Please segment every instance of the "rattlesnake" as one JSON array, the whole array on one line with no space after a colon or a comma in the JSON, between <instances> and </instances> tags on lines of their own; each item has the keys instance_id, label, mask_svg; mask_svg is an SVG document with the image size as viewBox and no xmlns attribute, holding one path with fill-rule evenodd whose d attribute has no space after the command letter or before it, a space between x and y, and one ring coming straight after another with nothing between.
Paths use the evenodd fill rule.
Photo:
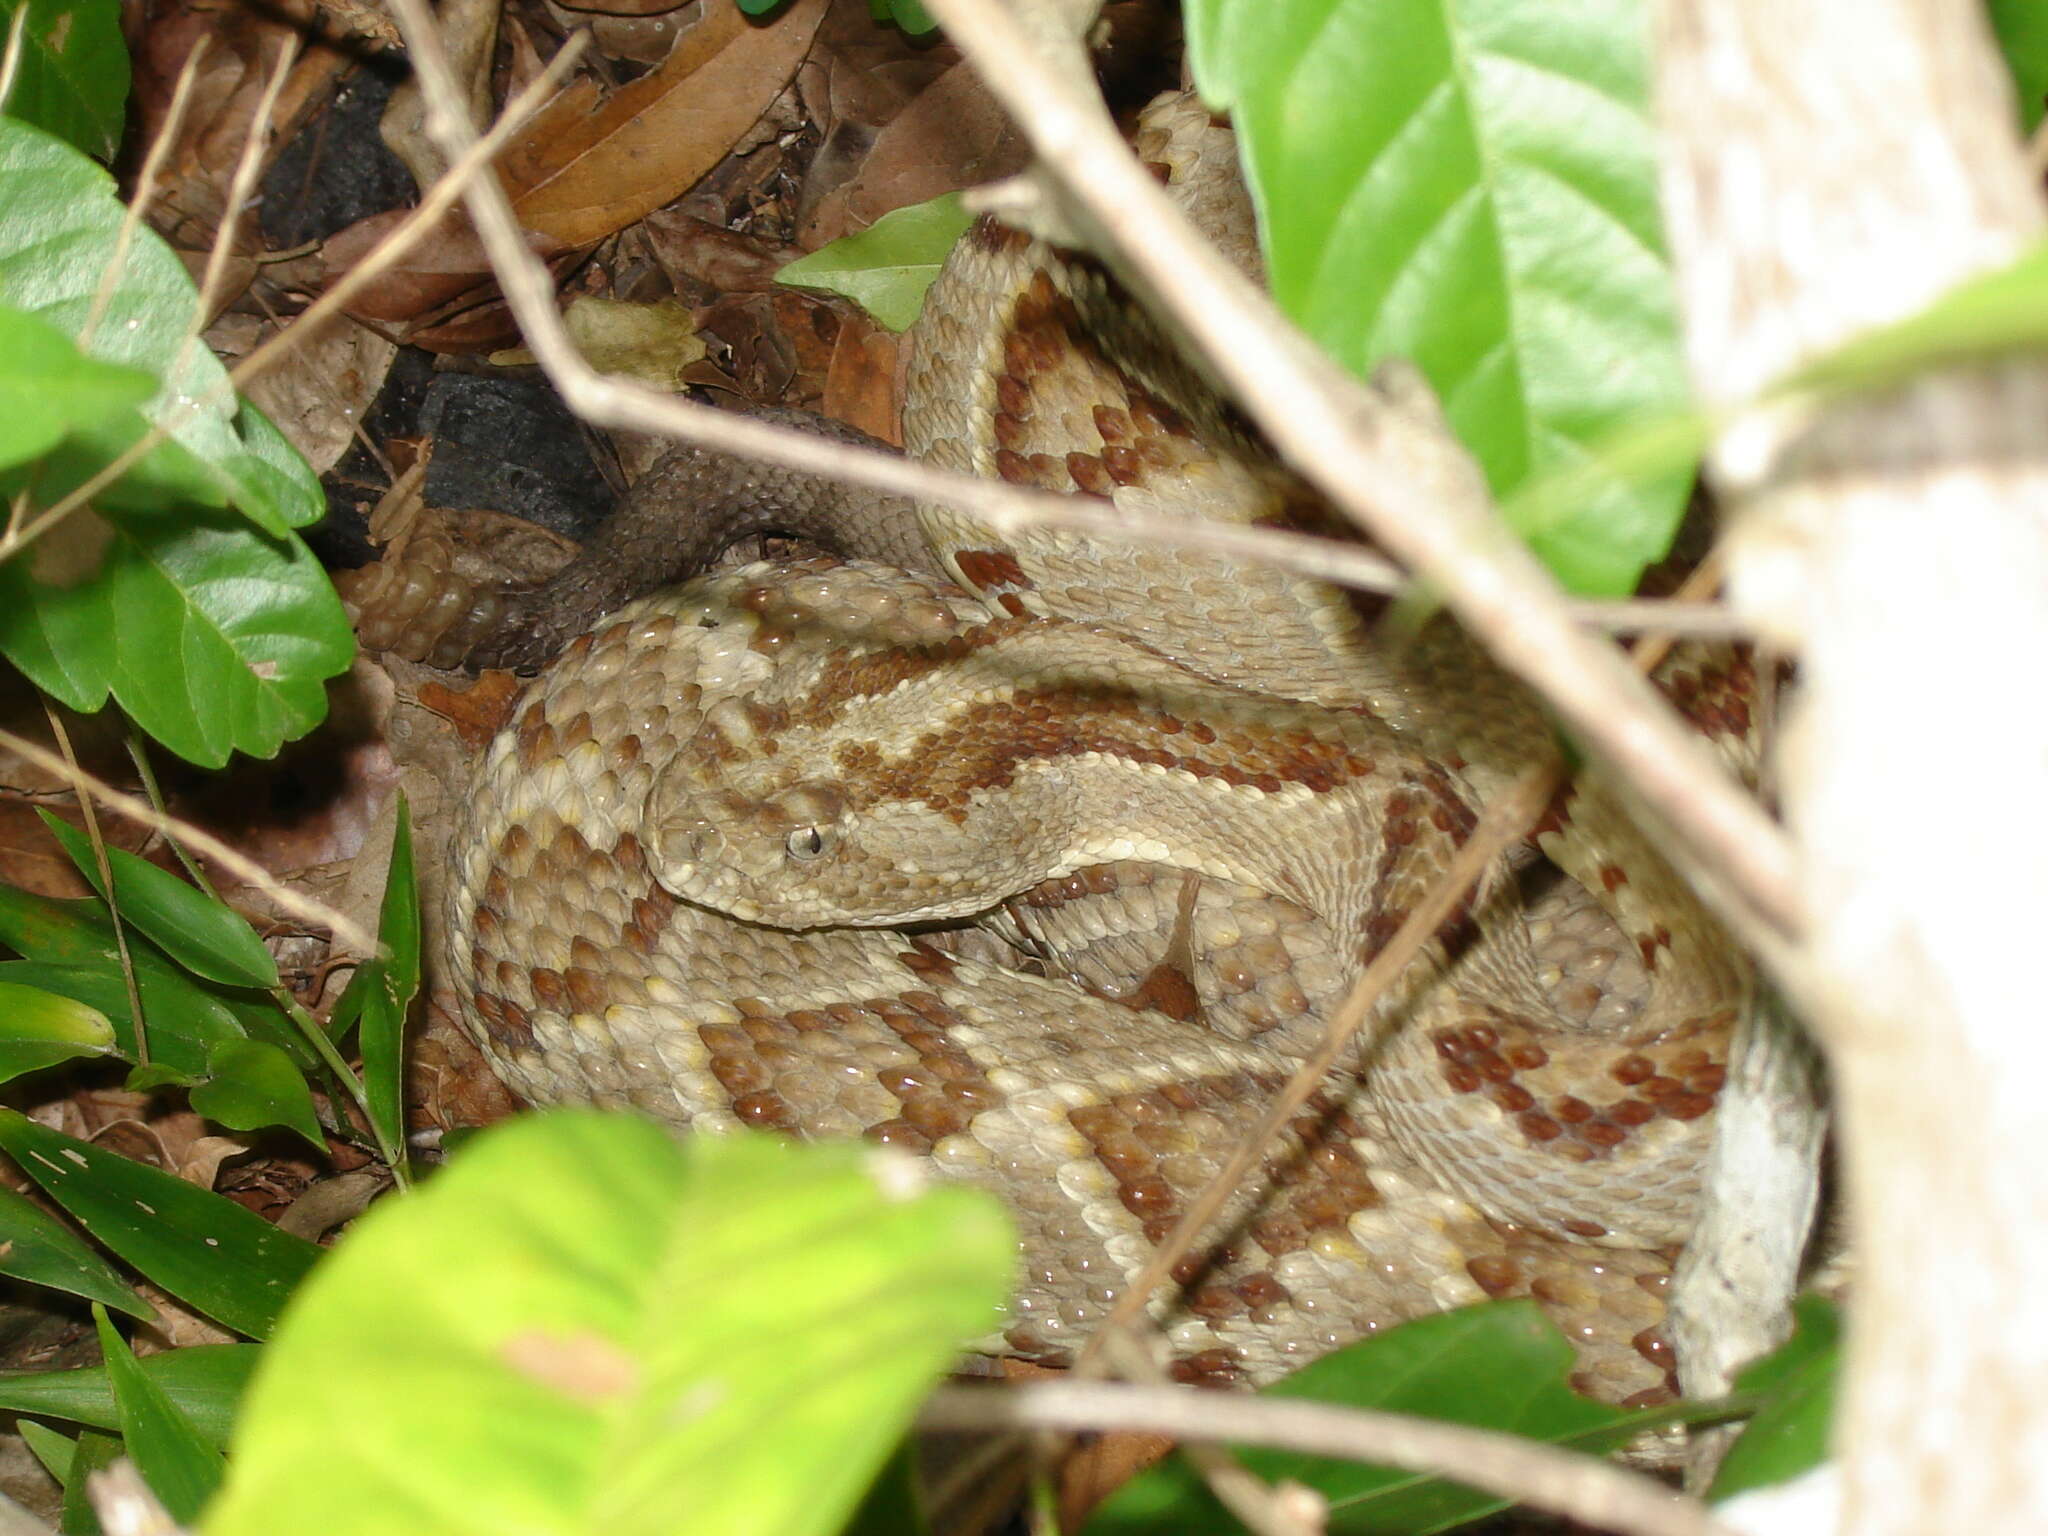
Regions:
<instances>
[{"instance_id":1,"label":"rattlesnake","mask_svg":"<svg viewBox=\"0 0 2048 1536\"><path fill-rule=\"evenodd\" d=\"M757 565L638 600L574 642L528 692L483 761L457 843L446 915L450 972L468 1024L507 1081L529 1097L633 1105L700 1133L754 1124L810 1135L869 1135L1003 1193L1020 1220L1024 1273L1012 1310L983 1346L1053 1363L1069 1357L1317 1035L1319 1022L1469 832L1477 803L1550 748L1540 711L1446 621L1388 645L1348 600L1286 572L1045 533L1002 540L953 512L921 509L934 577L855 560ZM1224 1239L1176 1269L1183 1293L1154 1303L1183 1377L1259 1381L1384 1324L1486 1296L1534 1294L1579 1344L1585 1391L1645 1403L1668 1394L1672 1361L1658 1329L1671 1256L1687 1234L1729 1028L1747 996L1747 972L1687 892L1594 785L1549 815L1539 842L1566 879L1526 906L1539 871L1502 867L1377 1014L1383 1041L1313 1099L1229 1210ZM1098 269L985 223L962 243L927 301L905 399L908 448L941 465L1182 515L1310 525L1318 510L1141 322ZM1661 679L1704 729L1734 741L1747 732L1741 659L1685 655ZM1209 125L1176 103L1154 111L1152 146L1185 174L1214 159Z\"/></svg>"}]
</instances>

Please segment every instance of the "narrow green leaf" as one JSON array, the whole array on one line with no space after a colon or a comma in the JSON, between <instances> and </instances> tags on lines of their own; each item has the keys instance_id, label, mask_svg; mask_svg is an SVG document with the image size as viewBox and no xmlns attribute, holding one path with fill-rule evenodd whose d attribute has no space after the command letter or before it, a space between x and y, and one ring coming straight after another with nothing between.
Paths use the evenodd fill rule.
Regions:
<instances>
[{"instance_id":1,"label":"narrow green leaf","mask_svg":"<svg viewBox=\"0 0 2048 1536\"><path fill-rule=\"evenodd\" d=\"M107 1054L115 1047L115 1031L105 1013L68 997L11 981L0 981L0 1082L83 1055Z\"/></svg>"},{"instance_id":2,"label":"narrow green leaf","mask_svg":"<svg viewBox=\"0 0 2048 1536\"><path fill-rule=\"evenodd\" d=\"M871 17L878 22L892 22L911 37L922 37L937 30L937 24L931 17L920 0L869 0Z\"/></svg>"},{"instance_id":3,"label":"narrow green leaf","mask_svg":"<svg viewBox=\"0 0 2048 1536\"><path fill-rule=\"evenodd\" d=\"M101 1527L90 1502L89 1485L93 1474L112 1466L123 1455L123 1445L117 1436L86 1430L77 1437L65 1485L65 1494L59 1528L64 1536L100 1536Z\"/></svg>"},{"instance_id":4,"label":"narrow green leaf","mask_svg":"<svg viewBox=\"0 0 2048 1536\"><path fill-rule=\"evenodd\" d=\"M841 238L780 268L776 281L795 286L838 293L861 305L880 323L900 333L917 319L927 291L951 249L973 221L959 193L949 193L929 201L892 211L861 232Z\"/></svg>"},{"instance_id":5,"label":"narrow green leaf","mask_svg":"<svg viewBox=\"0 0 2048 1536\"><path fill-rule=\"evenodd\" d=\"M182 879L125 850L107 848L107 858L120 914L186 969L209 981L258 989L278 985L276 962L242 916ZM86 880L104 900L108 897L87 834L44 809L38 814Z\"/></svg>"},{"instance_id":6,"label":"narrow green leaf","mask_svg":"<svg viewBox=\"0 0 2048 1536\"><path fill-rule=\"evenodd\" d=\"M194 1521L223 1478L224 1459L140 1366L101 1306L95 1304L93 1311L109 1381L116 1400L125 1448L148 1486L174 1519L185 1525Z\"/></svg>"},{"instance_id":7,"label":"narrow green leaf","mask_svg":"<svg viewBox=\"0 0 2048 1536\"><path fill-rule=\"evenodd\" d=\"M1989 13L1994 32L2013 76L2018 103L2021 131L2031 134L2041 122L2048 102L2048 8L2038 0L1990 0Z\"/></svg>"},{"instance_id":8,"label":"narrow green leaf","mask_svg":"<svg viewBox=\"0 0 2048 1536\"><path fill-rule=\"evenodd\" d=\"M1486 1303L1406 1323L1326 1357L1266 1389L1266 1396L1304 1398L1416 1415L1503 1431L1596 1454L1615 1448L1669 1414L1628 1412L1579 1397L1567 1384L1576 1359L1561 1331L1530 1301ZM1252 1473L1269 1481L1289 1479L1314 1489L1330 1502L1327 1530L1357 1536L1430 1536L1504 1507L1507 1501L1448 1481L1395 1469L1245 1446L1236 1455ZM1087 1536L1172 1530L1179 1536L1240 1530L1182 1458L1175 1457L1132 1480L1102 1505L1086 1527Z\"/></svg>"},{"instance_id":9,"label":"narrow green leaf","mask_svg":"<svg viewBox=\"0 0 2048 1536\"><path fill-rule=\"evenodd\" d=\"M240 408L231 391L219 390L226 373L209 351L195 340L197 291L177 254L146 226L135 233L101 316L83 346L99 360L147 370L161 385L144 414L170 428L177 444L205 471L209 505L233 504L273 536L317 520L326 510L316 479L303 461L280 463L273 442L252 440L236 429ZM0 301L37 313L69 337L81 337L116 252L124 211L111 176L67 143L25 123L0 118L0 204L10 215L0 223ZM99 498L103 507L122 505L118 494ZM260 476L247 473L251 458L265 468ZM193 488L174 475L180 494L193 494ZM57 477L55 488L67 488L68 473Z\"/></svg>"},{"instance_id":10,"label":"narrow green leaf","mask_svg":"<svg viewBox=\"0 0 2048 1536\"><path fill-rule=\"evenodd\" d=\"M107 1304L137 1318L154 1319L154 1309L134 1293L99 1253L65 1224L16 1191L0 1186L0 1272L27 1282Z\"/></svg>"},{"instance_id":11,"label":"narrow green leaf","mask_svg":"<svg viewBox=\"0 0 2048 1536\"><path fill-rule=\"evenodd\" d=\"M1652 136L1647 116L1647 6L1632 0L1192 0L1186 9L1192 66L1204 98L1233 112L1280 305L1361 377L1387 356L1412 358L1438 390L1451 423L1504 499L1527 479L1585 459L1591 446L1625 420L1669 412L1685 400L1674 297L1658 218ZM1604 483L1571 519L1530 533L1532 545L1567 585L1589 593L1623 594L1667 547L1682 511L1689 478L1671 475L1646 486Z\"/></svg>"},{"instance_id":12,"label":"narrow green leaf","mask_svg":"<svg viewBox=\"0 0 2048 1536\"><path fill-rule=\"evenodd\" d=\"M163 974L171 968L152 953L153 964L137 963L137 980L147 1020L153 1065L183 1079L195 1079L204 1073L209 1051L216 1042L244 1038L237 1021L227 1007L178 975ZM33 962L0 962L0 979L49 991L95 1009L109 1019L114 1035L113 1053L131 1060L138 1056L130 1019L130 1000L117 964L111 960L92 967L51 966Z\"/></svg>"},{"instance_id":13,"label":"narrow green leaf","mask_svg":"<svg viewBox=\"0 0 2048 1536\"><path fill-rule=\"evenodd\" d=\"M908 1165L859 1147L798 1145L763 1137L674 1139L646 1121L560 1110L495 1127L418 1194L371 1211L294 1306L251 1386L228 1482L206 1525L207 1536L318 1528L326 1536L429 1530L441 1532L824 1536L838 1531L954 1348L998 1318L1014 1261L1014 1238L994 1201L958 1186L911 1192Z\"/></svg>"},{"instance_id":14,"label":"narrow green leaf","mask_svg":"<svg viewBox=\"0 0 2048 1536\"><path fill-rule=\"evenodd\" d=\"M318 1247L272 1226L239 1205L169 1174L40 1126L12 1110L0 1109L0 1147L98 1241L160 1286L230 1329L258 1339L269 1336L284 1302L322 1253Z\"/></svg>"},{"instance_id":15,"label":"narrow green leaf","mask_svg":"<svg viewBox=\"0 0 2048 1536\"><path fill-rule=\"evenodd\" d=\"M208 1065L208 1080L193 1087L189 1099L194 1110L234 1131L249 1131L277 1125L295 1131L317 1151L324 1152L326 1144L309 1087L292 1059L277 1047L263 1042L243 1040L215 1046Z\"/></svg>"},{"instance_id":16,"label":"narrow green leaf","mask_svg":"<svg viewBox=\"0 0 2048 1536\"><path fill-rule=\"evenodd\" d=\"M119 27L120 9L115 0L26 0L28 14L19 69L3 107L6 115L38 126L102 161L110 161L119 146L130 79L129 57ZM0 0L0 26L10 22L24 0Z\"/></svg>"},{"instance_id":17,"label":"narrow green leaf","mask_svg":"<svg viewBox=\"0 0 2048 1536\"><path fill-rule=\"evenodd\" d=\"M339 602L318 563L294 534L272 540L222 513L197 512L175 519L143 514L80 513L66 525L67 545L40 542L0 567L0 651L38 686L71 708L91 713L111 694L150 736L192 763L217 768L236 750L262 757L312 728L326 713L325 680L347 668L355 647Z\"/></svg>"},{"instance_id":18,"label":"narrow green leaf","mask_svg":"<svg viewBox=\"0 0 2048 1536\"><path fill-rule=\"evenodd\" d=\"M407 1011L419 985L421 945L419 902L408 805L400 795L390 866L380 910L379 942L388 957L366 961L351 984L369 974L362 998L360 1033L364 1085L371 1121L380 1146L401 1153L406 1144L403 1117L403 1047Z\"/></svg>"},{"instance_id":19,"label":"narrow green leaf","mask_svg":"<svg viewBox=\"0 0 2048 1536\"><path fill-rule=\"evenodd\" d=\"M1789 1481L1826 1460L1839 1360L1840 1321L1833 1307L1818 1297L1804 1296L1794 1303L1794 1336L1771 1355L1745 1369L1737 1379L1737 1392L1764 1399L1718 1469L1709 1497L1715 1503L1755 1488Z\"/></svg>"},{"instance_id":20,"label":"narrow green leaf","mask_svg":"<svg viewBox=\"0 0 2048 1536\"><path fill-rule=\"evenodd\" d=\"M16 1428L31 1451L62 1489L70 1477L77 1439L29 1419L17 1421Z\"/></svg>"},{"instance_id":21,"label":"narrow green leaf","mask_svg":"<svg viewBox=\"0 0 2048 1536\"><path fill-rule=\"evenodd\" d=\"M127 1000L109 913L97 897L62 902L0 884L0 945L51 969L37 974L24 967L0 965L0 975L72 997L99 1008L114 1022L122 1055L135 1055ZM197 981L141 936L131 931L129 948L153 1034L151 1055L194 1076L202 1074L213 1043L243 1037L264 1039L285 1049L304 1068L313 1065L312 1051L283 1018L273 998Z\"/></svg>"},{"instance_id":22,"label":"narrow green leaf","mask_svg":"<svg viewBox=\"0 0 2048 1536\"><path fill-rule=\"evenodd\" d=\"M141 1359L139 1366L210 1444L219 1450L227 1446L240 1398L262 1352L261 1345L233 1344L187 1347ZM40 1372L0 1372L0 1411L53 1418L102 1429L116 1429L121 1421L106 1367L84 1367L67 1370Z\"/></svg>"},{"instance_id":23,"label":"narrow green leaf","mask_svg":"<svg viewBox=\"0 0 2048 1536\"><path fill-rule=\"evenodd\" d=\"M72 430L118 416L134 417L137 408L155 393L155 378L140 370L96 361L82 354L72 339L40 317L10 305L0 304L0 423L0 467L22 463L48 452Z\"/></svg>"}]
</instances>

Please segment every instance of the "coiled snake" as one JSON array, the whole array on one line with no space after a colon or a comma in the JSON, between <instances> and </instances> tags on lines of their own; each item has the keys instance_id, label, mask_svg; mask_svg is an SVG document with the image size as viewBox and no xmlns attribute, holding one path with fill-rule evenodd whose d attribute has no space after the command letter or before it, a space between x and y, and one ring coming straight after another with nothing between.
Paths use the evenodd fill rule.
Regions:
<instances>
[{"instance_id":1,"label":"coiled snake","mask_svg":"<svg viewBox=\"0 0 2048 1536\"><path fill-rule=\"evenodd\" d=\"M1295 575L1046 532L1005 540L945 509L919 509L934 576L861 561L757 565L640 599L581 637L533 684L483 761L455 852L448 904L449 963L467 1023L506 1080L527 1096L635 1106L697 1132L749 1125L883 1140L1005 1195L1023 1231L1021 1287L986 1347L1058 1363L1087 1335L1319 1033L1320 1020L1443 867L1482 800L1550 746L1534 704L1443 621L1404 644L1382 643L1350 600ZM1264 1381L1368 1330L1485 1296L1535 1295L1579 1344L1583 1390L1642 1403L1667 1395L1672 1361L1658 1330L1670 1260L1687 1233L1728 1032L1747 995L1747 972L1683 887L1594 785L1546 818L1539 859L1500 869L1377 1013L1375 1044L1313 1099L1228 1210L1223 1238L1176 1269L1183 1290L1154 1304L1185 1378ZM1095 268L986 225L965 239L926 303L905 404L908 449L946 466L1176 514L1301 525L1317 511L1142 325L1103 341L1117 298ZM1748 678L1739 658L1680 655L1661 681L1705 730L1744 735ZM1189 180L1217 140L1180 104L1156 108L1142 144Z\"/></svg>"}]
</instances>

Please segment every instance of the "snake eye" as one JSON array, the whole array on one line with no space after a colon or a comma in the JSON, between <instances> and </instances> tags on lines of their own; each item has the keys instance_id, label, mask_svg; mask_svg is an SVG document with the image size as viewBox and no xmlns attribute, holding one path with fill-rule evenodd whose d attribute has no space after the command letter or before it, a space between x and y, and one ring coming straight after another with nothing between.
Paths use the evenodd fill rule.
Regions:
<instances>
[{"instance_id":1,"label":"snake eye","mask_svg":"<svg viewBox=\"0 0 2048 1536\"><path fill-rule=\"evenodd\" d=\"M827 830L815 825L797 827L789 833L786 840L786 850L792 858L801 861L807 861L821 856L830 845Z\"/></svg>"}]
</instances>

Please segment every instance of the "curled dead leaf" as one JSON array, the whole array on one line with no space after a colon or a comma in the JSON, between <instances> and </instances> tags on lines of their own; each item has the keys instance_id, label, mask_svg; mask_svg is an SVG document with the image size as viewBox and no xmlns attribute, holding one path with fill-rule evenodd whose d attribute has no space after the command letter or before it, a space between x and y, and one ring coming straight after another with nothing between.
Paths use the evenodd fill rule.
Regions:
<instances>
[{"instance_id":1,"label":"curled dead leaf","mask_svg":"<svg viewBox=\"0 0 2048 1536\"><path fill-rule=\"evenodd\" d=\"M499 163L521 224L566 248L591 245L673 200L713 168L786 86L804 55L825 9L825 0L801 0L766 26L749 23L731 0L707 0L703 21L682 36L661 67L600 102L590 82L577 82L542 110Z\"/></svg>"}]
</instances>

